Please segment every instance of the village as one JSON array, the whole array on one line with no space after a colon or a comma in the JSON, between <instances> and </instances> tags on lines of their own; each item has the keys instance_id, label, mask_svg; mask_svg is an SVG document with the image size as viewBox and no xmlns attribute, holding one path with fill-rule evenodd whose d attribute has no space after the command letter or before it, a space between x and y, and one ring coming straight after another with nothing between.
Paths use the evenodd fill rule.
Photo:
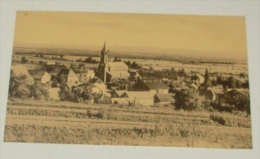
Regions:
<instances>
[{"instance_id":1,"label":"village","mask_svg":"<svg viewBox=\"0 0 260 159\"><path fill-rule=\"evenodd\" d=\"M109 50L106 49L106 42L101 51L99 61L90 57L85 60L80 59L75 62L69 64L69 66L64 65L65 55L55 56L43 62L44 55L35 55L38 60L30 61L30 57L23 56L19 59L13 57L13 62L11 72L9 97L20 98L28 98L38 100L61 101L66 101L90 104L107 104L133 106L137 105L142 106L174 106L178 108L189 110L198 110L203 109L210 110L214 109L223 110L229 110L233 109L249 112L249 106L248 75L242 72L238 74L222 74L215 72L209 72L206 67L204 74L194 71L186 72L185 68L179 69L172 68L159 71L152 68L152 66L148 68L144 68L136 62L124 61L119 57L112 59L109 55ZM37 67L29 69L25 65L29 63L37 63ZM96 64L97 67L88 68L84 63ZM236 98L239 100L234 100Z\"/></svg>"}]
</instances>

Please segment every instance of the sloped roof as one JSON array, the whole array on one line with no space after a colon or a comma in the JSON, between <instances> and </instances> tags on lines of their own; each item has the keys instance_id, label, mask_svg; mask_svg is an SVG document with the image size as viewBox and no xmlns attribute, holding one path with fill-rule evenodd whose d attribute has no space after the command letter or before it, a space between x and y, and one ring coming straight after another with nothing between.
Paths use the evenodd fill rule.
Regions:
<instances>
[{"instance_id":1,"label":"sloped roof","mask_svg":"<svg viewBox=\"0 0 260 159\"><path fill-rule=\"evenodd\" d=\"M66 85L71 89L74 85L76 88L77 84L78 83L72 82L67 82Z\"/></svg>"},{"instance_id":2,"label":"sloped roof","mask_svg":"<svg viewBox=\"0 0 260 159\"><path fill-rule=\"evenodd\" d=\"M88 83L104 83L101 79L96 77L97 78L93 78L88 81Z\"/></svg>"},{"instance_id":3,"label":"sloped roof","mask_svg":"<svg viewBox=\"0 0 260 159\"><path fill-rule=\"evenodd\" d=\"M91 84L97 83L101 83L105 84L101 79L97 78L92 78L94 79L91 79L87 82L89 83L85 83L75 86L74 84L75 88L73 89L77 89L84 90L89 88L93 85Z\"/></svg>"},{"instance_id":4,"label":"sloped roof","mask_svg":"<svg viewBox=\"0 0 260 159\"><path fill-rule=\"evenodd\" d=\"M83 83L85 84L81 84L74 87L76 88L73 89L77 89L84 90L86 87L87 89L87 84Z\"/></svg>"},{"instance_id":5,"label":"sloped roof","mask_svg":"<svg viewBox=\"0 0 260 159\"><path fill-rule=\"evenodd\" d=\"M29 70L29 71L33 78L40 78L44 75L45 71L43 70Z\"/></svg>"},{"instance_id":6,"label":"sloped roof","mask_svg":"<svg viewBox=\"0 0 260 159\"><path fill-rule=\"evenodd\" d=\"M126 91L127 90L119 90L115 91L115 92L118 96L119 97L123 95Z\"/></svg>"},{"instance_id":7,"label":"sloped roof","mask_svg":"<svg viewBox=\"0 0 260 159\"><path fill-rule=\"evenodd\" d=\"M168 86L162 82L157 80L155 81L145 81L143 82L146 87L150 90L161 89L168 89Z\"/></svg>"},{"instance_id":8,"label":"sloped roof","mask_svg":"<svg viewBox=\"0 0 260 159\"><path fill-rule=\"evenodd\" d=\"M124 93L121 95L126 95L130 98L133 98L141 100L144 99L152 99L153 101L154 97L154 94L147 91L129 91Z\"/></svg>"},{"instance_id":9,"label":"sloped roof","mask_svg":"<svg viewBox=\"0 0 260 159\"><path fill-rule=\"evenodd\" d=\"M178 81L175 81L171 82L171 85L175 88L183 88L184 86L184 84Z\"/></svg>"},{"instance_id":10,"label":"sloped roof","mask_svg":"<svg viewBox=\"0 0 260 159\"><path fill-rule=\"evenodd\" d=\"M75 73L82 74L94 73L94 70L90 69L83 70L79 69L75 69L73 70Z\"/></svg>"},{"instance_id":11,"label":"sloped roof","mask_svg":"<svg viewBox=\"0 0 260 159\"><path fill-rule=\"evenodd\" d=\"M58 74L59 76L62 75L73 77L73 76L76 77L77 77L77 76L73 70L72 69L64 68L63 69L62 68Z\"/></svg>"},{"instance_id":12,"label":"sloped roof","mask_svg":"<svg viewBox=\"0 0 260 159\"><path fill-rule=\"evenodd\" d=\"M12 72L15 76L24 75L28 74L28 70L27 69L24 65L16 64L14 65L12 65L11 68Z\"/></svg>"},{"instance_id":13,"label":"sloped roof","mask_svg":"<svg viewBox=\"0 0 260 159\"><path fill-rule=\"evenodd\" d=\"M28 82L34 82L34 80L32 76L30 74L27 69L24 65L16 64L11 66L12 73L14 76L18 76L25 75L26 77L25 81Z\"/></svg>"},{"instance_id":14,"label":"sloped roof","mask_svg":"<svg viewBox=\"0 0 260 159\"><path fill-rule=\"evenodd\" d=\"M128 66L123 62L109 62L109 67L112 68L123 68L128 69Z\"/></svg>"},{"instance_id":15,"label":"sloped roof","mask_svg":"<svg viewBox=\"0 0 260 159\"><path fill-rule=\"evenodd\" d=\"M65 68L60 66L56 66L53 68L50 67L46 68L46 71L52 75L58 75L62 69L63 69Z\"/></svg>"},{"instance_id":16,"label":"sloped roof","mask_svg":"<svg viewBox=\"0 0 260 159\"><path fill-rule=\"evenodd\" d=\"M174 100L171 94L165 94L159 93L154 96L157 97L160 102L170 102Z\"/></svg>"},{"instance_id":17,"label":"sloped roof","mask_svg":"<svg viewBox=\"0 0 260 159\"><path fill-rule=\"evenodd\" d=\"M124 97L126 91L127 92L126 90L125 90L121 90L117 91L113 91L111 92L111 96L114 98Z\"/></svg>"},{"instance_id":18,"label":"sloped roof","mask_svg":"<svg viewBox=\"0 0 260 159\"><path fill-rule=\"evenodd\" d=\"M62 68L58 74L61 75L68 75L70 71L70 69L64 68L63 69Z\"/></svg>"}]
</instances>

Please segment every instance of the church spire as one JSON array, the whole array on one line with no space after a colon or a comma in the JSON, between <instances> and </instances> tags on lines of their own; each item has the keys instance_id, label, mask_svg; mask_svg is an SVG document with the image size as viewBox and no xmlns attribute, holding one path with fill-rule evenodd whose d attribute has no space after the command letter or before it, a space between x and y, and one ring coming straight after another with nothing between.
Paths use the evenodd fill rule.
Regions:
<instances>
[{"instance_id":1,"label":"church spire","mask_svg":"<svg viewBox=\"0 0 260 159\"><path fill-rule=\"evenodd\" d=\"M103 50L106 50L106 40L105 40L103 48Z\"/></svg>"}]
</instances>

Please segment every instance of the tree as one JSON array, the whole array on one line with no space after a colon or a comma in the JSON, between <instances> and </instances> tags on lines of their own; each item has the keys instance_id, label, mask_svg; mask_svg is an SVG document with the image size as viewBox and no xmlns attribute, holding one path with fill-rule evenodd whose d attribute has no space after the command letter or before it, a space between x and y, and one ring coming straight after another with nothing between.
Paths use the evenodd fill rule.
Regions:
<instances>
[{"instance_id":1,"label":"tree","mask_svg":"<svg viewBox=\"0 0 260 159\"><path fill-rule=\"evenodd\" d=\"M52 81L52 87L58 87L58 83L57 78L54 78Z\"/></svg>"},{"instance_id":2,"label":"tree","mask_svg":"<svg viewBox=\"0 0 260 159\"><path fill-rule=\"evenodd\" d=\"M176 73L176 71L174 67L172 67L170 71L173 73Z\"/></svg>"},{"instance_id":3,"label":"tree","mask_svg":"<svg viewBox=\"0 0 260 159\"><path fill-rule=\"evenodd\" d=\"M59 82L61 86L65 86L66 82L66 79L64 75L60 75L59 78Z\"/></svg>"},{"instance_id":4,"label":"tree","mask_svg":"<svg viewBox=\"0 0 260 159\"><path fill-rule=\"evenodd\" d=\"M94 57L90 56L89 57L85 59L85 63L96 63L98 62L94 59L92 58Z\"/></svg>"},{"instance_id":5,"label":"tree","mask_svg":"<svg viewBox=\"0 0 260 159\"><path fill-rule=\"evenodd\" d=\"M204 84L207 88L208 87L212 85L212 80L211 82L210 76L208 70L209 69L206 69L204 77Z\"/></svg>"},{"instance_id":6,"label":"tree","mask_svg":"<svg viewBox=\"0 0 260 159\"><path fill-rule=\"evenodd\" d=\"M35 83L34 84L30 86L31 96L32 97L35 99L39 100L44 98L46 101L49 97L49 93L45 87L44 89L44 87L41 83L37 82Z\"/></svg>"},{"instance_id":7,"label":"tree","mask_svg":"<svg viewBox=\"0 0 260 159\"><path fill-rule=\"evenodd\" d=\"M131 66L131 68L138 69L142 68L134 61Z\"/></svg>"},{"instance_id":8,"label":"tree","mask_svg":"<svg viewBox=\"0 0 260 159\"><path fill-rule=\"evenodd\" d=\"M132 65L130 61L125 61L125 63L128 67L132 67L130 66Z\"/></svg>"},{"instance_id":9,"label":"tree","mask_svg":"<svg viewBox=\"0 0 260 159\"><path fill-rule=\"evenodd\" d=\"M23 63L23 64L28 62L28 60L24 55L21 59L21 63Z\"/></svg>"},{"instance_id":10,"label":"tree","mask_svg":"<svg viewBox=\"0 0 260 159\"><path fill-rule=\"evenodd\" d=\"M247 88L248 90L249 86L249 81L247 79L242 85L243 88Z\"/></svg>"},{"instance_id":11,"label":"tree","mask_svg":"<svg viewBox=\"0 0 260 159\"><path fill-rule=\"evenodd\" d=\"M201 96L196 92L193 90L186 89L182 89L182 90L176 92L175 99L175 104L177 109L182 109L191 111L194 110L210 109L210 105L208 101L204 98L206 97Z\"/></svg>"},{"instance_id":12,"label":"tree","mask_svg":"<svg viewBox=\"0 0 260 159\"><path fill-rule=\"evenodd\" d=\"M232 76L231 75L228 79L227 84L229 88L236 88L237 87L237 83L236 79Z\"/></svg>"},{"instance_id":13,"label":"tree","mask_svg":"<svg viewBox=\"0 0 260 159\"><path fill-rule=\"evenodd\" d=\"M225 103L233 107L235 107L233 108L241 111L250 112L250 105L249 94L245 93L242 93L238 91L234 90L227 92L224 97L224 99Z\"/></svg>"},{"instance_id":14,"label":"tree","mask_svg":"<svg viewBox=\"0 0 260 159\"><path fill-rule=\"evenodd\" d=\"M63 101L75 101L75 95L71 92L69 91L65 85L64 85L60 87L60 93L59 91L60 100Z\"/></svg>"},{"instance_id":15,"label":"tree","mask_svg":"<svg viewBox=\"0 0 260 159\"><path fill-rule=\"evenodd\" d=\"M71 70L72 69L76 69L76 64L72 63L70 65Z\"/></svg>"},{"instance_id":16,"label":"tree","mask_svg":"<svg viewBox=\"0 0 260 159\"><path fill-rule=\"evenodd\" d=\"M222 85L225 89L227 86L227 79L226 78L222 76L218 76L216 82L216 84Z\"/></svg>"},{"instance_id":17,"label":"tree","mask_svg":"<svg viewBox=\"0 0 260 159\"><path fill-rule=\"evenodd\" d=\"M13 97L22 98L27 99L25 98L29 98L30 94L30 91L28 87L29 87L25 80L27 79L26 75L16 76L15 76L11 73L10 81L9 86L9 95Z\"/></svg>"},{"instance_id":18,"label":"tree","mask_svg":"<svg viewBox=\"0 0 260 159\"><path fill-rule=\"evenodd\" d=\"M84 64L80 64L79 63L78 68L81 69L85 70L86 69L86 65Z\"/></svg>"},{"instance_id":19,"label":"tree","mask_svg":"<svg viewBox=\"0 0 260 159\"><path fill-rule=\"evenodd\" d=\"M114 60L114 62L121 62L121 59L119 57L115 57Z\"/></svg>"},{"instance_id":20,"label":"tree","mask_svg":"<svg viewBox=\"0 0 260 159\"><path fill-rule=\"evenodd\" d=\"M179 76L186 76L187 75L184 68L183 68L179 70L178 73Z\"/></svg>"}]
</instances>

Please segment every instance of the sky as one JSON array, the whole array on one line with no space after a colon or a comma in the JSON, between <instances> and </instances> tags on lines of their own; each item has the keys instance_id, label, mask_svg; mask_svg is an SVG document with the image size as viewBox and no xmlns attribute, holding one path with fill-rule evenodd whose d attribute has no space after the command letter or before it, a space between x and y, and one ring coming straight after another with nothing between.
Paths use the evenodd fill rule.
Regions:
<instances>
[{"instance_id":1,"label":"sky","mask_svg":"<svg viewBox=\"0 0 260 159\"><path fill-rule=\"evenodd\" d=\"M247 60L245 17L217 16L174 15L142 14L97 13L77 12L51 12L29 11L18 11L16 17L14 43L14 47L47 48L64 48L77 49L100 50L103 46L105 40L107 44L107 48L111 51L132 52L139 52L145 54L178 55L196 57L208 57L226 59L232 59Z\"/></svg>"}]
</instances>

